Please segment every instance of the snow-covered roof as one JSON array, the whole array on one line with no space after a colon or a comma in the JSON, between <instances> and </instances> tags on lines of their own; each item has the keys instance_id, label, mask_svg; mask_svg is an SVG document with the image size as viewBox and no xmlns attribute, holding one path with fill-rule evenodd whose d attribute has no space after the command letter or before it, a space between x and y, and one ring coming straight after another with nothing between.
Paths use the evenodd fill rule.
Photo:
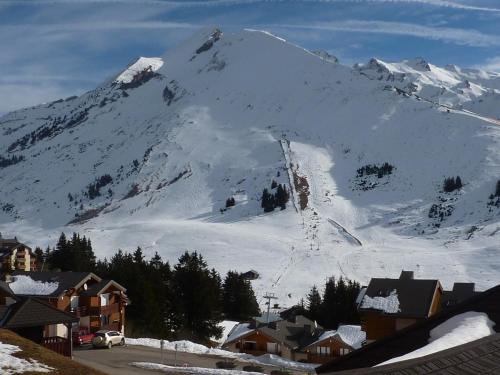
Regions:
<instances>
[{"instance_id":1,"label":"snow-covered roof","mask_svg":"<svg viewBox=\"0 0 500 375\"><path fill-rule=\"evenodd\" d=\"M478 312L471 311L454 316L430 331L429 344L402 356L396 357L379 364L380 365L392 363L424 356L460 345L470 342L495 333L493 329L495 322L491 321L487 314Z\"/></svg>"},{"instance_id":2,"label":"snow-covered roof","mask_svg":"<svg viewBox=\"0 0 500 375\"><path fill-rule=\"evenodd\" d=\"M239 325L239 322L235 321L225 320L218 324L222 329L222 335L220 339L211 338L211 340L220 344L224 343L227 340L228 336L237 325Z\"/></svg>"},{"instance_id":3,"label":"snow-covered roof","mask_svg":"<svg viewBox=\"0 0 500 375\"><path fill-rule=\"evenodd\" d=\"M224 344L231 342L253 331L254 331L254 329L250 327L250 323L242 323L235 326L234 327L229 333L226 340L225 340Z\"/></svg>"},{"instance_id":4,"label":"snow-covered roof","mask_svg":"<svg viewBox=\"0 0 500 375\"><path fill-rule=\"evenodd\" d=\"M341 340L346 344L350 346L355 349L360 348L363 342L366 338L366 332L362 331L360 326L354 325L340 325L337 330L329 330L325 331L319 336L317 340L307 346L311 346L328 339L336 337Z\"/></svg>"},{"instance_id":5,"label":"snow-covered roof","mask_svg":"<svg viewBox=\"0 0 500 375\"><path fill-rule=\"evenodd\" d=\"M24 275L16 275L18 276L13 276L15 280L8 285L15 294L26 295L49 295L56 291L59 286L59 282L45 282L37 281L33 280L30 276Z\"/></svg>"},{"instance_id":6,"label":"snow-covered roof","mask_svg":"<svg viewBox=\"0 0 500 375\"><path fill-rule=\"evenodd\" d=\"M383 297L379 296L373 298L366 295L364 297L361 304L361 308L381 310L387 313L396 313L401 311L397 291L393 290L387 297Z\"/></svg>"}]
</instances>

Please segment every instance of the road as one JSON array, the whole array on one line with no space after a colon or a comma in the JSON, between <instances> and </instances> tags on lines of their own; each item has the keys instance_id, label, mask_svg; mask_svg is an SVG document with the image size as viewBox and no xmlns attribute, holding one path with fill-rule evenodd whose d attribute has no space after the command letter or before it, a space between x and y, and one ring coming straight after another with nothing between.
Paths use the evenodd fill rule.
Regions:
<instances>
[{"instance_id":1,"label":"road","mask_svg":"<svg viewBox=\"0 0 500 375\"><path fill-rule=\"evenodd\" d=\"M162 363L161 352L159 349L142 346L133 346L129 345L124 347L114 347L110 350L108 349L93 349L89 346L75 349L73 353L75 361L79 362L93 368L112 375L150 375L160 372L142 369L129 365L133 362L145 362ZM185 365L195 367L216 368L215 363L221 360L221 357L180 352L177 353L177 362L175 352L171 351L164 351L163 363L167 365ZM262 366L268 373L277 367ZM238 363L237 369L241 370L243 365L249 364L235 361ZM302 372L295 372L295 374L305 374Z\"/></svg>"}]
</instances>

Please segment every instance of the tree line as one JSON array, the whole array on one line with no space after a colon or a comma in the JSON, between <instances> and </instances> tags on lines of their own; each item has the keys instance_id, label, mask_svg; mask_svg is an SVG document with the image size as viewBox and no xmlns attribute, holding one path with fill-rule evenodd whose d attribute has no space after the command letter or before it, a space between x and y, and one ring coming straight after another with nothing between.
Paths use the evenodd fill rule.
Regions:
<instances>
[{"instance_id":1,"label":"tree line","mask_svg":"<svg viewBox=\"0 0 500 375\"><path fill-rule=\"evenodd\" d=\"M141 336L174 339L187 339L207 343L210 338L219 338L222 332L218 324L223 320L247 321L260 314L258 304L250 282L237 272L229 271L223 279L215 269L209 267L202 255L197 252L186 252L180 256L176 264L172 266L157 253L147 261L140 246L133 252L125 252L119 249L110 259L96 260L90 240L75 233L69 240L63 232L55 247L42 251L39 247L35 251L39 269L84 272L92 272L104 279L112 279L125 287L131 303L127 307L127 334L131 336Z\"/></svg>"},{"instance_id":2,"label":"tree line","mask_svg":"<svg viewBox=\"0 0 500 375\"><path fill-rule=\"evenodd\" d=\"M325 328L332 329L336 329L341 324L359 324L360 320L357 309L356 300L360 290L360 283L340 277L338 280L331 278L326 282L323 294L321 295L317 287L313 286L307 296L306 302L301 302L302 313L310 319L317 322Z\"/></svg>"},{"instance_id":3,"label":"tree line","mask_svg":"<svg viewBox=\"0 0 500 375\"><path fill-rule=\"evenodd\" d=\"M172 265L156 252L152 258L147 259L139 246L133 253L119 250L111 257L98 260L93 251L90 239L75 233L69 239L62 233L53 249L49 247L44 251L37 247L35 253L39 269L58 271L93 272L103 279L112 279L125 287L130 303L127 307L127 335L174 339L187 339L206 344L210 338L218 338L222 332L219 323L223 320L248 321L261 314L250 281L241 274L231 270L222 278L216 270L209 267L202 255L197 252L185 252L179 258L176 264ZM339 324L357 324L359 320L355 301L360 289L360 283L342 278L330 278L325 285L322 295L316 286L312 287L305 300L295 307L295 315L303 315L317 322L325 328L336 329Z\"/></svg>"}]
</instances>

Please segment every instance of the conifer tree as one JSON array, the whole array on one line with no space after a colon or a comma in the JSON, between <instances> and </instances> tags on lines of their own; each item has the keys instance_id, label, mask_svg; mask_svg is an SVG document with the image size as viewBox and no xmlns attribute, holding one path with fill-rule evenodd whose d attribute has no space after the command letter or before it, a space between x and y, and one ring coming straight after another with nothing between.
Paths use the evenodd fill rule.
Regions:
<instances>
[{"instance_id":1,"label":"conifer tree","mask_svg":"<svg viewBox=\"0 0 500 375\"><path fill-rule=\"evenodd\" d=\"M321 318L321 308L322 302L320 294L316 286L313 286L307 297L307 302L308 318L315 321L319 321Z\"/></svg>"},{"instance_id":2,"label":"conifer tree","mask_svg":"<svg viewBox=\"0 0 500 375\"><path fill-rule=\"evenodd\" d=\"M176 304L178 323L178 335L183 338L207 341L212 337L220 337L222 332L218 324L222 319L221 311L219 307L220 297L220 279L216 273L209 270L206 263L201 255L196 252L190 253L186 252L179 259L178 263L175 265L173 275L173 292L176 297Z\"/></svg>"},{"instance_id":3,"label":"conifer tree","mask_svg":"<svg viewBox=\"0 0 500 375\"><path fill-rule=\"evenodd\" d=\"M226 319L240 321L246 321L254 317L259 315L259 309L251 283L240 274L233 271L229 271L224 280L222 294L223 313Z\"/></svg>"},{"instance_id":4,"label":"conifer tree","mask_svg":"<svg viewBox=\"0 0 500 375\"><path fill-rule=\"evenodd\" d=\"M275 200L273 195L269 193L268 189L266 188L263 190L261 202L261 207L264 208L264 212L270 212L274 210L275 206Z\"/></svg>"}]
</instances>

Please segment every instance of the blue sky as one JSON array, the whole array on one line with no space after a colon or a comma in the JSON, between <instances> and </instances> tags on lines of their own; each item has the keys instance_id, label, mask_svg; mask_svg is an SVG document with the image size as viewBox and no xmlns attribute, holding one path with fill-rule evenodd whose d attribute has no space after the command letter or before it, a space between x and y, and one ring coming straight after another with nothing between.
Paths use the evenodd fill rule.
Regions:
<instances>
[{"instance_id":1,"label":"blue sky","mask_svg":"<svg viewBox=\"0 0 500 375\"><path fill-rule=\"evenodd\" d=\"M421 57L437 65L452 63L465 67L478 67L500 71L500 0L215 0L0 0L0 114L11 110L81 93L94 87L119 71L137 56L158 56L188 37L201 26L217 26L226 32L247 27L267 30L305 48L326 50L339 58L341 63L350 65L376 57L389 61L398 61L406 58Z\"/></svg>"}]
</instances>

